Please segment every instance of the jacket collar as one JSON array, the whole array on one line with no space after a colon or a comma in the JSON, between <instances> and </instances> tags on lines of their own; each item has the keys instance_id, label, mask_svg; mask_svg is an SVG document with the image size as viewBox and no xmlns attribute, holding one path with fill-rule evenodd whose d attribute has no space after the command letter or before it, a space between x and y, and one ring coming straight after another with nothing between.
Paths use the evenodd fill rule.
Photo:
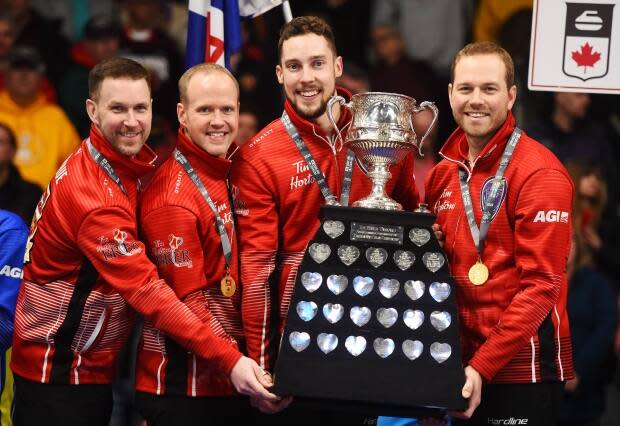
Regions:
<instances>
[{"instance_id":1,"label":"jacket collar","mask_svg":"<svg viewBox=\"0 0 620 426\"><path fill-rule=\"evenodd\" d=\"M205 151L193 142L190 139L181 128L179 128L178 135L178 141L177 148L186 156L193 167L203 172L213 179L222 180L227 178L232 162L225 158L216 157Z\"/></svg>"},{"instance_id":2,"label":"jacket collar","mask_svg":"<svg viewBox=\"0 0 620 426\"><path fill-rule=\"evenodd\" d=\"M285 110L300 134L317 135L324 139L328 139L328 136L316 122L306 119L299 115L288 99L285 100ZM341 114L337 124L338 128L342 130L344 126L350 122L352 118L352 114L348 108L341 108ZM345 98L346 102L350 101L352 94L346 89L342 87L336 87L336 93Z\"/></svg>"},{"instance_id":3,"label":"jacket collar","mask_svg":"<svg viewBox=\"0 0 620 426\"><path fill-rule=\"evenodd\" d=\"M464 131L459 126L451 135L440 150L439 154L445 159L451 162L456 163L471 173L474 167L483 168L487 168L495 164L503 152L509 138L515 128L515 120L513 114L509 111L505 121L495 134L484 147L475 161L473 165L468 163L468 145Z\"/></svg>"},{"instance_id":4,"label":"jacket collar","mask_svg":"<svg viewBox=\"0 0 620 426\"><path fill-rule=\"evenodd\" d=\"M155 153L146 144L134 157L129 157L121 154L108 142L94 125L91 125L90 134L90 140L93 145L110 163L119 177L135 180L156 168L154 164L157 157Z\"/></svg>"}]
</instances>

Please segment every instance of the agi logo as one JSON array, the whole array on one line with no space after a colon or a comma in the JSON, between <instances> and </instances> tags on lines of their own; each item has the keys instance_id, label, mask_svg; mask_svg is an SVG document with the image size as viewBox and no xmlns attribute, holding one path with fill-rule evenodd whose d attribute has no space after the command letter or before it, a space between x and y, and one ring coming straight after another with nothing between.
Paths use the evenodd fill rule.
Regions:
<instances>
[{"instance_id":1,"label":"agi logo","mask_svg":"<svg viewBox=\"0 0 620 426\"><path fill-rule=\"evenodd\" d=\"M545 211L541 210L537 212L535 217L533 221L534 223L539 222L551 222L564 223L568 223L569 213L564 211L552 210Z\"/></svg>"}]
</instances>

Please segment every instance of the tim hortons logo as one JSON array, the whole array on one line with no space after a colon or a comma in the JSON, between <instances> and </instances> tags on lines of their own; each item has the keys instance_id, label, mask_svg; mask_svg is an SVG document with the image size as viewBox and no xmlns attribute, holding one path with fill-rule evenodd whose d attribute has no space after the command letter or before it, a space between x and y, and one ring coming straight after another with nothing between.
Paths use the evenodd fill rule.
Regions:
<instances>
[{"instance_id":1,"label":"tim hortons logo","mask_svg":"<svg viewBox=\"0 0 620 426\"><path fill-rule=\"evenodd\" d=\"M142 249L137 241L127 241L128 236L126 232L119 229L113 229L113 238L114 242L104 236L98 237L99 244L97 247L97 252L101 253L106 261L109 261L120 256L132 256L141 252Z\"/></svg>"},{"instance_id":2,"label":"tim hortons logo","mask_svg":"<svg viewBox=\"0 0 620 426\"><path fill-rule=\"evenodd\" d=\"M295 175L291 176L290 186L290 190L291 190L308 185L314 182L315 180L311 173L307 164L305 160L295 161L292 165L295 169ZM299 177L299 173L306 173L305 177Z\"/></svg>"}]
</instances>

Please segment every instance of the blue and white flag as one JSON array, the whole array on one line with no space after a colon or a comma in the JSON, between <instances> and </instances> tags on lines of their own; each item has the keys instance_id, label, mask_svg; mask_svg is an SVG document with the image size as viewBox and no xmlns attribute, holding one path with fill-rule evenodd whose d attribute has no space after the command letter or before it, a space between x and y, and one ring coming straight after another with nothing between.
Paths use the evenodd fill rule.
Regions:
<instances>
[{"instance_id":1,"label":"blue and white flag","mask_svg":"<svg viewBox=\"0 0 620 426\"><path fill-rule=\"evenodd\" d=\"M240 28L240 17L253 18L282 3L282 0L189 0L188 34L187 38L185 67L189 68L197 64L206 62L217 63L230 69L230 57L241 49L242 44Z\"/></svg>"}]
</instances>

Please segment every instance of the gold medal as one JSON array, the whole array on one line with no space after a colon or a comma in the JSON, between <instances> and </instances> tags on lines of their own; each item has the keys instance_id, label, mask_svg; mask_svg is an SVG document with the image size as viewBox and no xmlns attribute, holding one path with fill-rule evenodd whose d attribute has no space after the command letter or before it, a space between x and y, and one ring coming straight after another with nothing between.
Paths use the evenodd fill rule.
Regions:
<instances>
[{"instance_id":1,"label":"gold medal","mask_svg":"<svg viewBox=\"0 0 620 426\"><path fill-rule=\"evenodd\" d=\"M478 261L469 269L468 276L471 283L478 286L484 284L488 279L489 275L489 271L486 265L479 258Z\"/></svg>"},{"instance_id":2,"label":"gold medal","mask_svg":"<svg viewBox=\"0 0 620 426\"><path fill-rule=\"evenodd\" d=\"M235 294L236 288L236 284L234 279L228 274L221 280L221 292L224 296L229 297L233 296Z\"/></svg>"}]
</instances>

